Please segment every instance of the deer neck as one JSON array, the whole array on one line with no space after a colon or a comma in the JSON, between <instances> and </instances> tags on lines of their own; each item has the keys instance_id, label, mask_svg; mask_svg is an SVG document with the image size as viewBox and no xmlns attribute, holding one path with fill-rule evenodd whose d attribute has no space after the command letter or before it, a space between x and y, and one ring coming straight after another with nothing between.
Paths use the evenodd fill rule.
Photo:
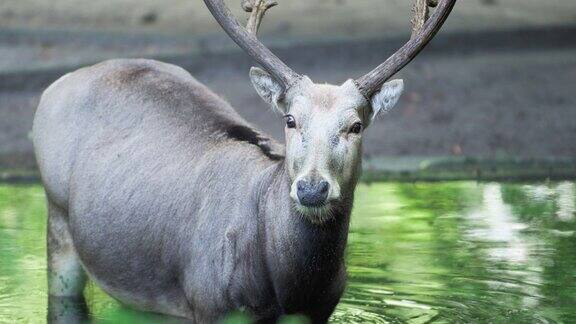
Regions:
<instances>
[{"instance_id":1,"label":"deer neck","mask_svg":"<svg viewBox=\"0 0 576 324\"><path fill-rule=\"evenodd\" d=\"M294 209L290 196L290 180L282 162L272 172L268 186L263 186L259 209L261 218L260 233L263 243L266 266L276 294L280 302L284 301L288 303L301 303L314 296L316 292L326 291L330 285L339 284L344 274L344 252L347 241L350 215L352 206L353 188L341 204L334 208L334 218L321 225L314 224Z\"/></svg>"}]
</instances>

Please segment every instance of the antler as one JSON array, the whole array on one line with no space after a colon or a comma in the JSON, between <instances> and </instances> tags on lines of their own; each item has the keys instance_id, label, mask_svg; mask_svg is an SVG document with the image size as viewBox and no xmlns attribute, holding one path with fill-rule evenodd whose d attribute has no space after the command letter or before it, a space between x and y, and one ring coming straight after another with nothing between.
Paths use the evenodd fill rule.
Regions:
<instances>
[{"instance_id":1,"label":"antler","mask_svg":"<svg viewBox=\"0 0 576 324\"><path fill-rule=\"evenodd\" d=\"M265 14L267 10L277 5L278 3L272 0L243 0L241 5L243 9L247 12L251 13L247 22L246 27L247 31L253 35L257 37L258 30Z\"/></svg>"},{"instance_id":2,"label":"antler","mask_svg":"<svg viewBox=\"0 0 576 324\"><path fill-rule=\"evenodd\" d=\"M301 77L291 69L276 56L256 38L256 33L259 22L263 15L255 22L255 30L253 34L249 32L243 27L239 23L232 15L230 11L223 2L223 0L203 0L217 21L229 36L249 55L255 60L277 80L283 84L285 89L290 88Z\"/></svg>"},{"instance_id":3,"label":"antler","mask_svg":"<svg viewBox=\"0 0 576 324\"><path fill-rule=\"evenodd\" d=\"M414 8L413 29L413 35L409 41L383 63L367 74L355 80L359 90L366 98L370 98L373 94L379 90L383 83L409 63L429 42L434 37L446 20L457 0L417 0ZM437 7L429 20L425 23L427 16L428 6L434 7L437 3Z\"/></svg>"},{"instance_id":4,"label":"antler","mask_svg":"<svg viewBox=\"0 0 576 324\"><path fill-rule=\"evenodd\" d=\"M411 22L412 24L412 31L411 38L414 38L422 28L429 17L429 9L428 0L416 0L412 8L412 14L413 14Z\"/></svg>"}]
</instances>

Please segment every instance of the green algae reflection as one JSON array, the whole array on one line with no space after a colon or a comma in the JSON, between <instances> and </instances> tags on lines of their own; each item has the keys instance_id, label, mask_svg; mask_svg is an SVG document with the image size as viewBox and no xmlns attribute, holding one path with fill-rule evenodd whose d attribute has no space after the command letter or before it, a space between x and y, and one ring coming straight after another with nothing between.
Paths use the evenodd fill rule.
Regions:
<instances>
[{"instance_id":1,"label":"green algae reflection","mask_svg":"<svg viewBox=\"0 0 576 324\"><path fill-rule=\"evenodd\" d=\"M576 322L576 188L573 182L525 184L456 182L410 184L402 183L378 183L358 186L346 259L349 276L347 290L331 321L335 323L501 323ZM2 184L0 188L0 322L45 322L48 314L45 269L45 230L46 214L43 190L38 184L25 186ZM97 323L152 323L170 321L164 317L135 311L122 306L91 283L86 289L87 318ZM234 314L225 323L250 323L246 315ZM301 317L284 318L284 323L302 323Z\"/></svg>"}]
</instances>

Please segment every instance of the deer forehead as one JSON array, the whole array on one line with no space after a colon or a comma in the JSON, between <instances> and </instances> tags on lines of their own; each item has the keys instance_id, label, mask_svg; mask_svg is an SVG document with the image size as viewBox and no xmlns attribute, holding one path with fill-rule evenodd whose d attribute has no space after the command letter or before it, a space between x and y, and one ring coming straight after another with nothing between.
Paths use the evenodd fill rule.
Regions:
<instances>
[{"instance_id":1,"label":"deer forehead","mask_svg":"<svg viewBox=\"0 0 576 324\"><path fill-rule=\"evenodd\" d=\"M332 114L339 115L346 112L351 113L364 106L367 105L367 101L358 90L353 81L349 80L340 86L329 84L315 84L305 76L302 81L291 91L292 105L294 109L298 110L302 113L312 114L318 112L328 112Z\"/></svg>"}]
</instances>

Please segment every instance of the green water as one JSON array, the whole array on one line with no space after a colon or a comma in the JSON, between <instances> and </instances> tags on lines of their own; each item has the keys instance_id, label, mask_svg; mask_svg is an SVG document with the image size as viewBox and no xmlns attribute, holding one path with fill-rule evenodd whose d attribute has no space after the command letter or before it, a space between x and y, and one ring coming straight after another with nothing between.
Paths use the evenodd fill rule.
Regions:
<instances>
[{"instance_id":1,"label":"green water","mask_svg":"<svg viewBox=\"0 0 576 324\"><path fill-rule=\"evenodd\" d=\"M416 184L376 184L359 186L352 220L347 259L349 277L347 290L332 318L333 323L540 323L553 322L576 323L576 188L573 182L542 184L513 184L461 182ZM40 186L22 186L0 185L0 323L40 323L45 321L48 311L45 268L45 208L43 192ZM91 283L85 291L90 320L101 323L151 323L163 321L158 316L133 311L123 307Z\"/></svg>"}]
</instances>

